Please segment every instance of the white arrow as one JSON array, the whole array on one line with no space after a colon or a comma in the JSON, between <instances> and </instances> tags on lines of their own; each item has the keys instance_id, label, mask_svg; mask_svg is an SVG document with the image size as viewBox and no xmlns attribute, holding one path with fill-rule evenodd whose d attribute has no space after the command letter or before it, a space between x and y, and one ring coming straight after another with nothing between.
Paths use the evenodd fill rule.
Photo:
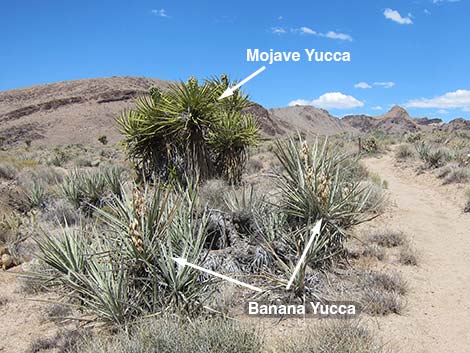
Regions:
<instances>
[{"instance_id":1,"label":"white arrow","mask_svg":"<svg viewBox=\"0 0 470 353\"><path fill-rule=\"evenodd\" d=\"M196 265L191 263L187 262L187 260L183 258L177 258L173 257L171 258L181 266L188 266L198 270L201 271L205 272L213 276L221 278L225 280L241 286L243 286L255 291L262 292L263 292L263 290L259 288L243 282L237 280L221 274L215 272Z\"/></svg>"},{"instance_id":2,"label":"white arrow","mask_svg":"<svg viewBox=\"0 0 470 353\"><path fill-rule=\"evenodd\" d=\"M255 77L266 69L266 66L264 66L259 69L234 86L232 87L227 88L223 93L218 99L219 100L230 96L238 89L243 85Z\"/></svg>"},{"instance_id":3,"label":"white arrow","mask_svg":"<svg viewBox=\"0 0 470 353\"><path fill-rule=\"evenodd\" d=\"M292 285L294 280L304 261L310 248L311 247L316 236L320 234L322 220L320 219L315 225L312 230L311 232L312 234L305 248L299 261L296 266L292 275L286 287L288 291Z\"/></svg>"}]
</instances>

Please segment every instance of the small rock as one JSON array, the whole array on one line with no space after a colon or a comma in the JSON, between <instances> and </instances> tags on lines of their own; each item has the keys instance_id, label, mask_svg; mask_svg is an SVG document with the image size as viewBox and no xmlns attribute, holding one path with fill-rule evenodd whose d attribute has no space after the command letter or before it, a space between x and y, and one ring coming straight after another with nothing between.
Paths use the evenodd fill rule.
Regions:
<instances>
[{"instance_id":1,"label":"small rock","mask_svg":"<svg viewBox=\"0 0 470 353\"><path fill-rule=\"evenodd\" d=\"M5 254L9 254L9 251L7 246L0 246L0 257Z\"/></svg>"},{"instance_id":2,"label":"small rock","mask_svg":"<svg viewBox=\"0 0 470 353\"><path fill-rule=\"evenodd\" d=\"M92 166L90 167L98 167L100 165L101 161L98 159L94 160L93 160L90 165Z\"/></svg>"},{"instance_id":3,"label":"small rock","mask_svg":"<svg viewBox=\"0 0 470 353\"><path fill-rule=\"evenodd\" d=\"M0 260L3 270L6 270L14 266L14 263L13 258L11 255L7 254L3 254L1 257L1 260Z\"/></svg>"}]
</instances>

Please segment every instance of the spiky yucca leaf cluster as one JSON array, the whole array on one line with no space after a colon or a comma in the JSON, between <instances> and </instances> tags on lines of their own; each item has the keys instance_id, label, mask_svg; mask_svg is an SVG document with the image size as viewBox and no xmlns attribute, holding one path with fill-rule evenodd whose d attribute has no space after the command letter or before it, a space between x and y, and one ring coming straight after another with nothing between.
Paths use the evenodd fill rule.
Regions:
<instances>
[{"instance_id":1,"label":"spiky yucca leaf cluster","mask_svg":"<svg viewBox=\"0 0 470 353\"><path fill-rule=\"evenodd\" d=\"M233 184L239 182L245 165L248 148L256 144L258 139L258 127L252 115L242 113L242 109L248 106L248 97L237 90L232 96L218 100L223 91L230 85L227 76L221 78L209 80L201 84L194 78L190 78L188 81L170 85L167 91L161 91L155 88L151 89L150 95L136 100L136 108L126 112L117 119L125 139L129 155L140 172L147 176L154 174L165 179L173 177L181 181L187 173L192 177L198 176L202 181L212 177L221 176Z\"/></svg>"},{"instance_id":2,"label":"spiky yucca leaf cluster","mask_svg":"<svg viewBox=\"0 0 470 353\"><path fill-rule=\"evenodd\" d=\"M193 263L200 264L204 259L203 247L206 240L207 232L206 228L208 217L205 211L197 211L197 195L191 190L166 191L134 188L133 192L122 192L122 198L116 197L109 201L104 209L95 209L96 215L108 226L98 229L81 227L75 231L65 228L59 237L45 233L36 238L39 249L38 257L53 270L42 277L50 284L58 284L64 288L70 297L80 301L85 313L95 317L97 321L122 325L140 316L160 313L166 311L183 311L190 314L201 309L210 285L209 281L200 278L200 273L187 266L177 266L172 257L182 257Z\"/></svg>"},{"instance_id":3,"label":"spiky yucca leaf cluster","mask_svg":"<svg viewBox=\"0 0 470 353\"><path fill-rule=\"evenodd\" d=\"M300 295L304 288L306 266L315 266L323 264L330 258L341 251L344 240L349 236L348 229L376 217L378 208L382 202L382 198L372 199L373 190L370 185L359 179L350 178L357 163L354 158L338 151L326 139L322 141L318 140L312 145L307 144L299 135L299 139L291 139L286 142L278 142L275 153L284 169L274 176L280 192L280 209L287 217L286 223L290 229L280 240L293 256L297 260L311 235L311 228L318 220L322 219L322 226L320 234L316 239L294 284L295 289ZM278 256L275 249L270 247L280 265L280 269L287 273L291 272L296 261L291 261L289 256Z\"/></svg>"}]
</instances>

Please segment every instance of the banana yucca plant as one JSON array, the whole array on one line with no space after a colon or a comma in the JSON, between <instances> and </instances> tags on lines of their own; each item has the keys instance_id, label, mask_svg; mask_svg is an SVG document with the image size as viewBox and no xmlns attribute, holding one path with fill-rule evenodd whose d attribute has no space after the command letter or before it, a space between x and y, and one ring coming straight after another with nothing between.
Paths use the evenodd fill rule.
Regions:
<instances>
[{"instance_id":1,"label":"banana yucca plant","mask_svg":"<svg viewBox=\"0 0 470 353\"><path fill-rule=\"evenodd\" d=\"M107 201L105 209L95 208L99 227L88 228L82 227L75 231L66 228L60 236L54 236L45 232L36 238L39 248L38 256L51 270L40 276L47 284L60 284L71 298L79 302L85 314L100 322L123 325L140 316L157 314L166 311L191 314L201 309L211 284L209 280L201 278L199 272L187 266L179 267L172 257L184 257L191 263L202 264L205 255L204 246L206 240L208 216L206 212L197 207L197 196L193 189L184 190L140 190L135 187L132 193L126 192Z\"/></svg>"},{"instance_id":2,"label":"banana yucca plant","mask_svg":"<svg viewBox=\"0 0 470 353\"><path fill-rule=\"evenodd\" d=\"M310 253L307 259L307 263L312 266L321 266L329 259L340 252L344 241L349 235L348 230L352 227L377 217L382 198L372 199L373 188L369 184L351 177L351 169L355 168L356 160L337 150L326 141L317 140L313 145L308 145L299 135L299 138L277 143L275 153L283 168L274 177L280 192L280 208L287 217L287 222L290 228L282 240L292 254L297 258L300 250L304 246L308 232L309 225L321 219L323 225L315 247ZM288 269L290 265L284 260L282 268ZM297 289L302 286L303 280L298 281Z\"/></svg>"}]
</instances>

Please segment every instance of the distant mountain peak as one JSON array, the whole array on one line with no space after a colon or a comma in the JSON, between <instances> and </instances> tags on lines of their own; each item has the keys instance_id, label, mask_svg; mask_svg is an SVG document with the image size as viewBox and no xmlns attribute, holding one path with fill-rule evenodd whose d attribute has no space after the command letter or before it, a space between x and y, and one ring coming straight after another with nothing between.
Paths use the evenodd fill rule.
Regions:
<instances>
[{"instance_id":1,"label":"distant mountain peak","mask_svg":"<svg viewBox=\"0 0 470 353\"><path fill-rule=\"evenodd\" d=\"M405 118L410 118L410 116L405 108L402 107L398 105L394 105L389 111L383 115L383 117L390 118L396 117Z\"/></svg>"}]
</instances>

